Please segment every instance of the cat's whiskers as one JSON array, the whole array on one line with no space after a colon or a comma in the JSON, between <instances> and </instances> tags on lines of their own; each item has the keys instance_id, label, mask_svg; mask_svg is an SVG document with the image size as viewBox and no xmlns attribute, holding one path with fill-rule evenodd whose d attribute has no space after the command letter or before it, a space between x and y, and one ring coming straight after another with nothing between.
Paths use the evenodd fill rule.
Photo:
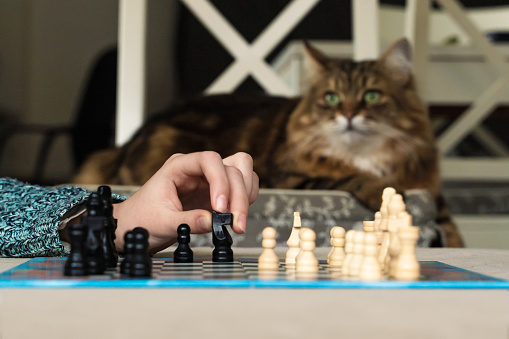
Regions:
<instances>
[{"instance_id":1,"label":"cat's whiskers","mask_svg":"<svg viewBox=\"0 0 509 339\"><path fill-rule=\"evenodd\" d=\"M336 123L330 124L330 123L323 126L323 130L328 138L331 145L334 149L343 149L347 148L351 151L358 153L359 152L367 154L372 152L375 145L380 144L379 135L373 132L369 129L359 128L359 126L363 126L364 124L355 123L353 130L348 130L345 126L340 123Z\"/></svg>"}]
</instances>

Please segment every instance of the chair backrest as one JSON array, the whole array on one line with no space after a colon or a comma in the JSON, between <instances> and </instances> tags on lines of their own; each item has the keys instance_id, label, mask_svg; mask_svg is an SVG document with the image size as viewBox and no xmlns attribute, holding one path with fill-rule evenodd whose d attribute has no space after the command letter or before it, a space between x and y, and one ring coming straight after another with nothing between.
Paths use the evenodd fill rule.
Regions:
<instances>
[{"instance_id":1,"label":"chair backrest","mask_svg":"<svg viewBox=\"0 0 509 339\"><path fill-rule=\"evenodd\" d=\"M72 140L73 155L76 168L80 166L92 152L114 146L114 132L116 108L117 86L117 48L114 47L100 54L93 65L88 79L84 87L82 99L77 111L76 119L73 127Z\"/></svg>"}]
</instances>

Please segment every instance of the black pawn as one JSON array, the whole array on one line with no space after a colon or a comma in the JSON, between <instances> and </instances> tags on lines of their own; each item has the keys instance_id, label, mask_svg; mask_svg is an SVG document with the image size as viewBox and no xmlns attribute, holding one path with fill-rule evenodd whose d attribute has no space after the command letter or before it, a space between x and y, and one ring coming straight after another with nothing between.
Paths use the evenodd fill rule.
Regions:
<instances>
[{"instance_id":1,"label":"black pawn","mask_svg":"<svg viewBox=\"0 0 509 339\"><path fill-rule=\"evenodd\" d=\"M178 238L177 236L178 246L174 253L173 259L175 263L193 263L193 252L189 246L190 238L190 226L186 224L182 224L178 226L177 230Z\"/></svg>"},{"instance_id":2,"label":"black pawn","mask_svg":"<svg viewBox=\"0 0 509 339\"><path fill-rule=\"evenodd\" d=\"M148 252L148 248L149 244L148 240L149 236L149 232L145 229L141 227L136 227L133 231L134 237L133 241L134 245L133 255L131 263L131 269L129 275L132 277L150 277L152 273L152 260Z\"/></svg>"},{"instance_id":3,"label":"black pawn","mask_svg":"<svg viewBox=\"0 0 509 339\"><path fill-rule=\"evenodd\" d=\"M67 228L67 232L70 238L71 250L70 254L64 266L64 276L86 276L88 271L87 266L86 239L88 231L88 227L86 225L76 224L74 225L69 225Z\"/></svg>"},{"instance_id":4,"label":"black pawn","mask_svg":"<svg viewBox=\"0 0 509 339\"><path fill-rule=\"evenodd\" d=\"M86 203L87 215L88 216L102 216L103 214L103 205L102 200L100 196L97 192L92 192L89 197L89 198Z\"/></svg>"},{"instance_id":5,"label":"black pawn","mask_svg":"<svg viewBox=\"0 0 509 339\"><path fill-rule=\"evenodd\" d=\"M105 264L107 268L116 268L118 263L118 253L115 246L114 239L115 241L116 223L116 219L113 218L113 207L111 201L111 187L104 185L98 188L97 192L101 198L103 206L104 224L103 231L101 235L102 244L105 260Z\"/></svg>"},{"instance_id":6,"label":"black pawn","mask_svg":"<svg viewBox=\"0 0 509 339\"><path fill-rule=\"evenodd\" d=\"M134 235L132 231L129 231L125 233L124 238L124 258L120 266L120 273L123 274L129 275L131 271L132 261L134 253Z\"/></svg>"}]
</instances>

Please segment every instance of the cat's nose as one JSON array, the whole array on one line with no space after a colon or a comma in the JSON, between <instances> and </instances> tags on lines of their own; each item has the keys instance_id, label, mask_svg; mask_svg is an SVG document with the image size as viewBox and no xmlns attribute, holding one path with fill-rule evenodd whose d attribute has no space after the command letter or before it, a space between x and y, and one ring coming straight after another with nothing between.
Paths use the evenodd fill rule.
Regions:
<instances>
[{"instance_id":1,"label":"cat's nose","mask_svg":"<svg viewBox=\"0 0 509 339\"><path fill-rule=\"evenodd\" d=\"M355 115L353 111L347 111L343 113L346 118L350 121L354 116Z\"/></svg>"}]
</instances>

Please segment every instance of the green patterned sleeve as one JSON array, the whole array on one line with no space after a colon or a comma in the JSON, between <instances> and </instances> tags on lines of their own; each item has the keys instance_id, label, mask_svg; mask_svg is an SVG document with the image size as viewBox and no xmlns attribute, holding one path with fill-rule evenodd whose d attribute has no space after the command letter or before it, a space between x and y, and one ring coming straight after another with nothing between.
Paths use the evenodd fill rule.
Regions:
<instances>
[{"instance_id":1,"label":"green patterned sleeve","mask_svg":"<svg viewBox=\"0 0 509 339\"><path fill-rule=\"evenodd\" d=\"M66 186L51 188L27 184L8 178L0 178L0 257L60 256L69 254L60 240L58 230L60 222L65 213L73 207L87 199L90 192L83 188L72 186Z\"/></svg>"}]
</instances>

